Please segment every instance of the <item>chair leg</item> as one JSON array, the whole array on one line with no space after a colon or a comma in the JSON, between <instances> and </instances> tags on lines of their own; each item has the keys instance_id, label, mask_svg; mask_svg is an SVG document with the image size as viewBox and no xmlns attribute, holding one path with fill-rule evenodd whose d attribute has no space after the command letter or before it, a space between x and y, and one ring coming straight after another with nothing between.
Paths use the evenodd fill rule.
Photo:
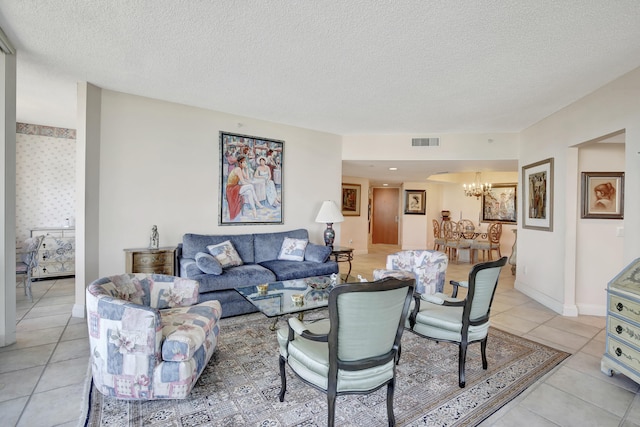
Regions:
<instances>
[{"instance_id":1,"label":"chair leg","mask_svg":"<svg viewBox=\"0 0 640 427\"><path fill-rule=\"evenodd\" d=\"M395 427L395 418L393 408L393 402L395 383L395 378L392 378L389 382L387 388L387 403L388 423L389 427Z\"/></svg>"},{"instance_id":2,"label":"chair leg","mask_svg":"<svg viewBox=\"0 0 640 427\"><path fill-rule=\"evenodd\" d=\"M482 366L485 371L488 367L488 364L486 355L487 337L485 337L481 342L481 346Z\"/></svg>"},{"instance_id":3,"label":"chair leg","mask_svg":"<svg viewBox=\"0 0 640 427\"><path fill-rule=\"evenodd\" d=\"M460 343L459 348L459 387L464 389L465 385L465 366L467 346L467 343Z\"/></svg>"},{"instance_id":4,"label":"chair leg","mask_svg":"<svg viewBox=\"0 0 640 427\"><path fill-rule=\"evenodd\" d=\"M395 364L398 366L401 355L401 343L398 347L398 350L395 357Z\"/></svg>"},{"instance_id":5,"label":"chair leg","mask_svg":"<svg viewBox=\"0 0 640 427\"><path fill-rule=\"evenodd\" d=\"M286 381L285 364L286 362L284 357L283 356L279 356L280 378L281 376L281 390L279 396L280 403L281 402L283 402L285 393L286 393Z\"/></svg>"},{"instance_id":6,"label":"chair leg","mask_svg":"<svg viewBox=\"0 0 640 427\"><path fill-rule=\"evenodd\" d=\"M27 296L30 302L34 302L33 301L31 286L31 275L29 274L28 273L25 282L25 293Z\"/></svg>"},{"instance_id":7,"label":"chair leg","mask_svg":"<svg viewBox=\"0 0 640 427\"><path fill-rule=\"evenodd\" d=\"M328 413L328 427L334 427L335 421L335 411L336 391L334 390L327 390Z\"/></svg>"}]
</instances>

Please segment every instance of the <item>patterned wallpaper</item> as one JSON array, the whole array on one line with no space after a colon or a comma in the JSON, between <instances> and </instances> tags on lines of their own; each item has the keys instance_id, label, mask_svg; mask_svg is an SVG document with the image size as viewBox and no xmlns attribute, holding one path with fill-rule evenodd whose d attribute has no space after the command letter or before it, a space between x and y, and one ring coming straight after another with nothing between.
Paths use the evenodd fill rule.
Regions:
<instances>
[{"instance_id":1,"label":"patterned wallpaper","mask_svg":"<svg viewBox=\"0 0 640 427\"><path fill-rule=\"evenodd\" d=\"M76 130L18 123L16 138L16 241L21 242L30 236L30 229L37 227L59 227L64 225L65 219L69 217L70 225L75 225L75 164Z\"/></svg>"}]
</instances>

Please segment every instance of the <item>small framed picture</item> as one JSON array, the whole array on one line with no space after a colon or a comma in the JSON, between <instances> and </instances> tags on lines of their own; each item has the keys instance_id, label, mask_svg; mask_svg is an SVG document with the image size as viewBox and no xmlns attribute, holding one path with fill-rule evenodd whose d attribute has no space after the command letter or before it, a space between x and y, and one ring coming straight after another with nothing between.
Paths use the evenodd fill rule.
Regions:
<instances>
[{"instance_id":1,"label":"small framed picture","mask_svg":"<svg viewBox=\"0 0 640 427\"><path fill-rule=\"evenodd\" d=\"M343 216L360 216L361 190L361 184L354 184L342 183L342 205L341 209Z\"/></svg>"},{"instance_id":2,"label":"small framed picture","mask_svg":"<svg viewBox=\"0 0 640 427\"><path fill-rule=\"evenodd\" d=\"M553 231L553 168L554 158L550 158L531 164L522 167L522 196L523 202L522 216L523 220L522 225L523 228L534 229L544 231Z\"/></svg>"},{"instance_id":3,"label":"small framed picture","mask_svg":"<svg viewBox=\"0 0 640 427\"><path fill-rule=\"evenodd\" d=\"M618 219L623 219L624 209L624 172L582 172L582 207L581 218Z\"/></svg>"},{"instance_id":4,"label":"small framed picture","mask_svg":"<svg viewBox=\"0 0 640 427\"><path fill-rule=\"evenodd\" d=\"M404 214L410 214L425 215L426 209L426 190L405 190L405 205Z\"/></svg>"}]
</instances>

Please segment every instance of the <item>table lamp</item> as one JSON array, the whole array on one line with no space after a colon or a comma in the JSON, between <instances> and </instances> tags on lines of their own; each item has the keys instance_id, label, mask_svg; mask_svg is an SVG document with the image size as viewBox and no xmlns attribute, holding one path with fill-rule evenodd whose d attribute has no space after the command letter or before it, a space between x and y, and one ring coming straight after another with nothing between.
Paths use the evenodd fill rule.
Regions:
<instances>
[{"instance_id":1,"label":"table lamp","mask_svg":"<svg viewBox=\"0 0 640 427\"><path fill-rule=\"evenodd\" d=\"M336 204L331 200L325 200L322 205L316 217L315 222L328 224L324 234L325 246L333 246L335 236L335 232L332 227L333 223L344 222L344 218Z\"/></svg>"}]
</instances>

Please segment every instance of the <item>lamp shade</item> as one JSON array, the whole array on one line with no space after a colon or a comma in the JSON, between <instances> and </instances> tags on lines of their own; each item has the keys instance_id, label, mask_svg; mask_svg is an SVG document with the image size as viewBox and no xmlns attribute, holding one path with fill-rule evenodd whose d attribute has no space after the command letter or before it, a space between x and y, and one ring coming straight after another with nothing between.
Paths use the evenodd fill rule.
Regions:
<instances>
[{"instance_id":1,"label":"lamp shade","mask_svg":"<svg viewBox=\"0 0 640 427\"><path fill-rule=\"evenodd\" d=\"M336 204L331 200L327 200L322 202L323 203L316 217L315 222L322 223L334 223L343 222L344 218Z\"/></svg>"}]
</instances>

